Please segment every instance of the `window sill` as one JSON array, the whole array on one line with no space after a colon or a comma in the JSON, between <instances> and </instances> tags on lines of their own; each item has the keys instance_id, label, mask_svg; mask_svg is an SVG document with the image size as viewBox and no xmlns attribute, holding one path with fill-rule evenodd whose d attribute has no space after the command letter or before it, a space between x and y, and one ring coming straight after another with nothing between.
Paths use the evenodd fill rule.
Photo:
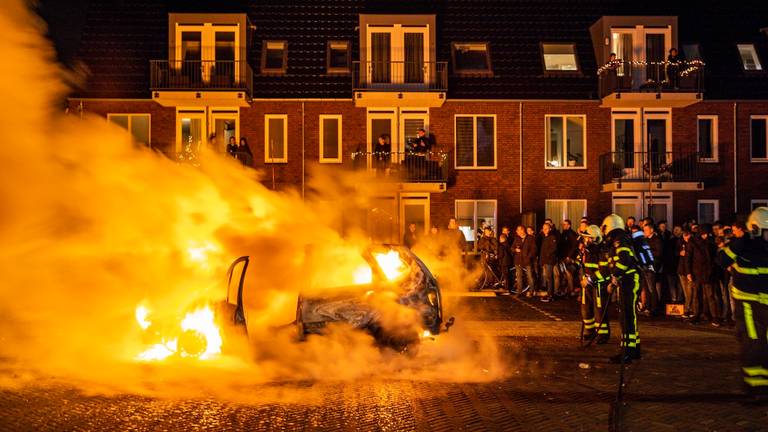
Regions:
<instances>
[{"instance_id":1,"label":"window sill","mask_svg":"<svg viewBox=\"0 0 768 432\"><path fill-rule=\"evenodd\" d=\"M457 167L453 167L457 170L461 170L474 171L485 170L490 171L497 170L497 166L487 167L483 166L479 167L461 167L455 166Z\"/></svg>"},{"instance_id":2,"label":"window sill","mask_svg":"<svg viewBox=\"0 0 768 432\"><path fill-rule=\"evenodd\" d=\"M260 74L263 76L281 76L286 75L286 71L284 70L276 69L272 70L269 69L265 70L261 70Z\"/></svg>"},{"instance_id":3,"label":"window sill","mask_svg":"<svg viewBox=\"0 0 768 432\"><path fill-rule=\"evenodd\" d=\"M342 160L338 159L319 159L319 163L322 164L342 164Z\"/></svg>"},{"instance_id":4,"label":"window sill","mask_svg":"<svg viewBox=\"0 0 768 432\"><path fill-rule=\"evenodd\" d=\"M719 163L719 160L717 159L698 159L699 164L700 163L711 164L715 164Z\"/></svg>"},{"instance_id":5,"label":"window sill","mask_svg":"<svg viewBox=\"0 0 768 432\"><path fill-rule=\"evenodd\" d=\"M350 69L327 69L326 74L330 76L343 76L352 74Z\"/></svg>"},{"instance_id":6,"label":"window sill","mask_svg":"<svg viewBox=\"0 0 768 432\"><path fill-rule=\"evenodd\" d=\"M545 170L558 171L562 171L581 170L585 170L588 168L585 166L565 167L551 167L545 166Z\"/></svg>"},{"instance_id":7,"label":"window sill","mask_svg":"<svg viewBox=\"0 0 768 432\"><path fill-rule=\"evenodd\" d=\"M768 163L768 158L751 158L750 161L752 163Z\"/></svg>"},{"instance_id":8,"label":"window sill","mask_svg":"<svg viewBox=\"0 0 768 432\"><path fill-rule=\"evenodd\" d=\"M267 160L263 163L268 164L286 164L289 162L286 160Z\"/></svg>"}]
</instances>

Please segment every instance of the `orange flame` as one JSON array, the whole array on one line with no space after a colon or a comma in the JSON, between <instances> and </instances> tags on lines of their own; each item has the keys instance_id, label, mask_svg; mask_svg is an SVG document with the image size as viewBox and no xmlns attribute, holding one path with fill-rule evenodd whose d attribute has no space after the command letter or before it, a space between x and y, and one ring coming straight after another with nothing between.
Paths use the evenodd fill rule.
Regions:
<instances>
[{"instance_id":1,"label":"orange flame","mask_svg":"<svg viewBox=\"0 0 768 432\"><path fill-rule=\"evenodd\" d=\"M386 253L374 253L373 255L382 271L383 271L388 280L396 280L399 278L408 270L406 265L400 257L399 253L395 250L391 250Z\"/></svg>"},{"instance_id":2,"label":"orange flame","mask_svg":"<svg viewBox=\"0 0 768 432\"><path fill-rule=\"evenodd\" d=\"M206 305L193 311L187 313L181 321L179 326L180 334L171 336L161 335L161 342L151 346L136 356L136 360L147 361L160 361L175 355L187 358L196 358L200 360L208 360L214 358L220 354L223 341L212 310L210 306ZM144 330L148 329L152 324L149 318L150 312L146 306L140 305L136 307L135 315L138 325Z\"/></svg>"}]
</instances>

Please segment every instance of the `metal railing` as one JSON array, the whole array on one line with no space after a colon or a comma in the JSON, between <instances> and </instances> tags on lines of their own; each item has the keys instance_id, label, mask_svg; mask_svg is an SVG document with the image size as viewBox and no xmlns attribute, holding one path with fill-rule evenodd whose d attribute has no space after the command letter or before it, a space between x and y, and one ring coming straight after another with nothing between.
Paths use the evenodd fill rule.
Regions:
<instances>
[{"instance_id":1,"label":"metal railing","mask_svg":"<svg viewBox=\"0 0 768 432\"><path fill-rule=\"evenodd\" d=\"M396 91L428 91L443 92L447 91L448 75L447 62L412 62L372 61L365 62L355 61L353 65L353 90L358 91L373 90Z\"/></svg>"},{"instance_id":2,"label":"metal railing","mask_svg":"<svg viewBox=\"0 0 768 432\"><path fill-rule=\"evenodd\" d=\"M219 90L246 91L250 97L253 89L252 78L252 70L246 61L212 60L150 60L150 67L151 74L150 90Z\"/></svg>"},{"instance_id":3,"label":"metal railing","mask_svg":"<svg viewBox=\"0 0 768 432\"><path fill-rule=\"evenodd\" d=\"M671 62L655 62L643 63L617 60L606 64L598 69L600 92L601 97L614 93L627 92L648 92L659 93L666 92L701 93L704 89L704 63L699 60Z\"/></svg>"},{"instance_id":4,"label":"metal railing","mask_svg":"<svg viewBox=\"0 0 768 432\"><path fill-rule=\"evenodd\" d=\"M601 184L629 182L703 182L699 156L696 152L680 152L611 152L600 155L600 170Z\"/></svg>"},{"instance_id":5,"label":"metal railing","mask_svg":"<svg viewBox=\"0 0 768 432\"><path fill-rule=\"evenodd\" d=\"M356 152L351 154L352 167L357 170L371 170L377 178L391 181L414 182L447 182L447 166L448 154L441 151L430 151L425 153L403 152Z\"/></svg>"}]
</instances>

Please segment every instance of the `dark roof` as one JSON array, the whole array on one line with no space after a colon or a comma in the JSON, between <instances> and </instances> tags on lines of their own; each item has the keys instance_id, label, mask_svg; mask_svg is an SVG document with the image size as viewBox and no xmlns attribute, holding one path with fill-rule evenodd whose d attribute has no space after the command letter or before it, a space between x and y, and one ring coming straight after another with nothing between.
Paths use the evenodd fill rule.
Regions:
<instances>
[{"instance_id":1,"label":"dark roof","mask_svg":"<svg viewBox=\"0 0 768 432\"><path fill-rule=\"evenodd\" d=\"M588 28L604 15L642 15L679 16L679 43L698 42L706 65L706 99L768 99L768 73L751 74L743 72L735 43L755 43L764 68L768 70L768 37L759 30L768 26L768 1L741 0L737 1L704 0L693 3L656 0L637 2L605 0L432 0L395 1L369 0L298 0L212 1L202 2L175 0L91 0L78 54L91 73L88 83L76 95L86 97L149 98L149 60L167 56L167 13L172 12L246 12L255 28L250 43L248 57L254 71L254 98L351 98L351 77L325 75L326 43L332 39L350 40L353 44L352 57L356 60L358 15L362 13L420 13L437 15L437 61L450 61L450 43L462 41L489 41L494 77L467 77L449 76L449 98L496 99L597 99L596 60ZM548 76L543 73L540 44L547 41L575 42L582 75L576 76ZM261 76L258 72L262 40L288 40L288 73L284 76Z\"/></svg>"}]
</instances>

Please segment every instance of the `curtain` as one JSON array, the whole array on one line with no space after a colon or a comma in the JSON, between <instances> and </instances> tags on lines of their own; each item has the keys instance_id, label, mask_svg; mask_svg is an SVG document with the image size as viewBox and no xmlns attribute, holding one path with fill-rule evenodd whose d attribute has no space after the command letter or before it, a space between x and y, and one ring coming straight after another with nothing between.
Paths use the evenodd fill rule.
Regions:
<instances>
[{"instance_id":1,"label":"curtain","mask_svg":"<svg viewBox=\"0 0 768 432\"><path fill-rule=\"evenodd\" d=\"M664 69L663 65L653 65L650 63L656 63L665 61L664 42L666 37L662 34L648 34L646 37L646 60L648 64L647 67L647 79L657 82L664 78Z\"/></svg>"},{"instance_id":2,"label":"curtain","mask_svg":"<svg viewBox=\"0 0 768 432\"><path fill-rule=\"evenodd\" d=\"M405 53L404 51L405 68L404 83L424 83L424 37L422 33L405 33L404 38Z\"/></svg>"},{"instance_id":3,"label":"curtain","mask_svg":"<svg viewBox=\"0 0 768 432\"><path fill-rule=\"evenodd\" d=\"M373 83L390 83L390 67L391 63L390 58L391 36L390 33L372 33L371 38L372 42L370 63Z\"/></svg>"}]
</instances>

